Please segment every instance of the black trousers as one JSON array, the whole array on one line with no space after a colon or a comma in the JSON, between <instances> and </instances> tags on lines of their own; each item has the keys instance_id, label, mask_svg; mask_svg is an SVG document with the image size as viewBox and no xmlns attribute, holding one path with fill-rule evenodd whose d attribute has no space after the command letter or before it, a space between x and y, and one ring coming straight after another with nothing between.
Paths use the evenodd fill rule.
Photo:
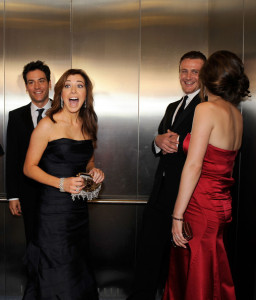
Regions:
<instances>
[{"instance_id":1,"label":"black trousers","mask_svg":"<svg viewBox=\"0 0 256 300\"><path fill-rule=\"evenodd\" d=\"M152 203L150 202L146 205L143 216L142 228L138 243L139 246L137 255L133 289L132 293L128 298L128 300L155 300L156 294L158 288L163 288L168 275L169 263L169 257L171 241L171 226L172 222L171 218L173 203L171 205L169 196L166 195L166 185L163 183L158 201Z\"/></svg>"}]
</instances>

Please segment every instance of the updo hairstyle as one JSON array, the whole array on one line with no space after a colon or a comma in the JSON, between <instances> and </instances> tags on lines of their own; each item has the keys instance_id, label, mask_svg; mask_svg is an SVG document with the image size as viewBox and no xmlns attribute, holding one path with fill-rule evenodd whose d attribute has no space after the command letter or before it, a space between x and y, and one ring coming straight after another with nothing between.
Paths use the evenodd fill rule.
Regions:
<instances>
[{"instance_id":1,"label":"updo hairstyle","mask_svg":"<svg viewBox=\"0 0 256 300\"><path fill-rule=\"evenodd\" d=\"M241 102L245 100L244 98L249 96L250 93L249 88L249 80L244 72L244 68L243 64L241 60L238 56L231 52L225 50L221 50L213 53L208 59L203 66L200 71L200 75L199 75L202 85L211 93L215 95L219 96L225 100L230 102L236 106Z\"/></svg>"}]
</instances>

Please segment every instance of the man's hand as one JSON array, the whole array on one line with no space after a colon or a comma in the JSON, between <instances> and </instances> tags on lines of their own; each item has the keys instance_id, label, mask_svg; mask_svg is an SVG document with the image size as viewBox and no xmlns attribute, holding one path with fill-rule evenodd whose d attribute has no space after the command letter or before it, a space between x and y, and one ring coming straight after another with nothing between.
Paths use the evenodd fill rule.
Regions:
<instances>
[{"instance_id":1,"label":"man's hand","mask_svg":"<svg viewBox=\"0 0 256 300\"><path fill-rule=\"evenodd\" d=\"M167 133L160 135L156 136L155 141L156 145L160 148L162 149L162 153L164 154L177 152L178 148L178 143L179 145L178 139L179 135L177 133L173 132L168 129L167 132Z\"/></svg>"},{"instance_id":2,"label":"man's hand","mask_svg":"<svg viewBox=\"0 0 256 300\"><path fill-rule=\"evenodd\" d=\"M9 207L10 211L12 214L12 215L16 216L20 216L22 214L20 202L19 200L12 200L10 201L9 202Z\"/></svg>"}]
</instances>

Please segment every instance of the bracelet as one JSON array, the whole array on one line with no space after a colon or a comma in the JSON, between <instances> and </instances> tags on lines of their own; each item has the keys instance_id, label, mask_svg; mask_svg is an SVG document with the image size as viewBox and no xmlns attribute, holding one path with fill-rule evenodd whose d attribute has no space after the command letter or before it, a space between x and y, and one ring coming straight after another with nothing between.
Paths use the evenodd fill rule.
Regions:
<instances>
[{"instance_id":1,"label":"bracelet","mask_svg":"<svg viewBox=\"0 0 256 300\"><path fill-rule=\"evenodd\" d=\"M66 178L60 178L59 187L59 191L61 192L65 192L64 188L63 184L64 186L64 179Z\"/></svg>"},{"instance_id":2,"label":"bracelet","mask_svg":"<svg viewBox=\"0 0 256 300\"><path fill-rule=\"evenodd\" d=\"M179 221L184 221L184 219L182 218L177 218L172 215L172 219Z\"/></svg>"}]
</instances>

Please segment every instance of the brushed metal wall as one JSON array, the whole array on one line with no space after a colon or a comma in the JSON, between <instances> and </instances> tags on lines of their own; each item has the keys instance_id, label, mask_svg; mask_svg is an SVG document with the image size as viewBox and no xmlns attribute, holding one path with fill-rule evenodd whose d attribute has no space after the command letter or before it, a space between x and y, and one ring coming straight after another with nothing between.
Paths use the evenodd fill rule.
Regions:
<instances>
[{"instance_id":1,"label":"brushed metal wall","mask_svg":"<svg viewBox=\"0 0 256 300\"><path fill-rule=\"evenodd\" d=\"M157 161L153 157L151 151L151 142L168 103L178 99L181 94L178 78L178 60L183 53L192 49L200 50L207 54L207 22L208 4L203 0L192 1L184 0L179 2L139 0L84 1L80 0L70 1L37 1L31 0L16 2L4 0L5 8L0 11L5 14L4 46L2 49L5 53L3 70L5 81L2 85L5 91L1 100L3 104L1 112L4 117L0 140L4 142L6 125L9 111L28 102L21 74L23 66L29 61L36 59L44 60L51 67L53 84L63 71L72 66L85 69L94 82L95 105L99 120L98 148L96 152L97 164L107 173L102 196L106 198L122 198L135 199L147 196L150 192ZM4 192L4 176L1 177L0 192Z\"/></svg>"}]
</instances>

